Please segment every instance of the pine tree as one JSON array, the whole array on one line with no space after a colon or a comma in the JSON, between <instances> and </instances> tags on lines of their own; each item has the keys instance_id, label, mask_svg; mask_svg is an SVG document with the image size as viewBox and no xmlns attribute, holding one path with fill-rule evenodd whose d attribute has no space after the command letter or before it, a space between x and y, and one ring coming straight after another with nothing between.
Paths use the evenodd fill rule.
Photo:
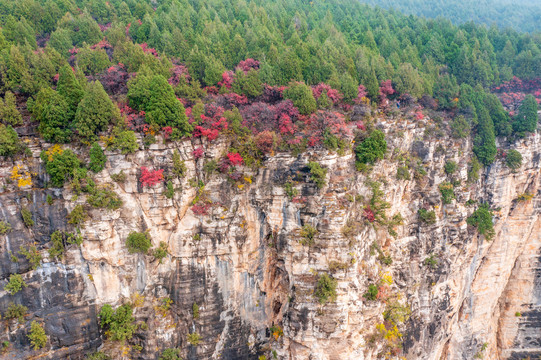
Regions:
<instances>
[{"instance_id":1,"label":"pine tree","mask_svg":"<svg viewBox=\"0 0 541 360\"><path fill-rule=\"evenodd\" d=\"M192 126L188 123L184 107L181 102L177 99L171 86L163 76L157 75L152 78L150 85L150 97L146 108L148 123L154 123L160 126L171 126L176 127L185 135L192 131Z\"/></svg>"},{"instance_id":2,"label":"pine tree","mask_svg":"<svg viewBox=\"0 0 541 360\"><path fill-rule=\"evenodd\" d=\"M69 108L69 117L72 118L74 117L79 103L84 96L84 92L72 69L69 65L64 65L59 71L59 78L57 86L57 91L65 100Z\"/></svg>"},{"instance_id":3,"label":"pine tree","mask_svg":"<svg viewBox=\"0 0 541 360\"><path fill-rule=\"evenodd\" d=\"M90 157L89 168L92 171L96 173L100 172L104 167L107 159L100 145L96 142L91 146L90 153L89 152Z\"/></svg>"},{"instance_id":4,"label":"pine tree","mask_svg":"<svg viewBox=\"0 0 541 360\"><path fill-rule=\"evenodd\" d=\"M42 88L38 94L31 108L31 111L35 119L40 122L38 130L46 141L56 143L64 143L69 142L72 132L70 128L70 119L66 110L68 107L64 98L55 91L49 88Z\"/></svg>"},{"instance_id":5,"label":"pine tree","mask_svg":"<svg viewBox=\"0 0 541 360\"><path fill-rule=\"evenodd\" d=\"M316 111L317 105L311 89L303 83L297 82L291 82L288 88L283 91L284 98L292 100L294 106L298 108L300 113L306 115L310 114Z\"/></svg>"},{"instance_id":6,"label":"pine tree","mask_svg":"<svg viewBox=\"0 0 541 360\"><path fill-rule=\"evenodd\" d=\"M518 114L513 124L513 130L520 136L524 136L526 132L533 132L537 129L538 115L537 113L538 107L537 101L533 95L527 95L520 106Z\"/></svg>"},{"instance_id":7,"label":"pine tree","mask_svg":"<svg viewBox=\"0 0 541 360\"><path fill-rule=\"evenodd\" d=\"M11 91L7 91L5 95L5 100L1 103L0 112L0 117L1 121L5 124L16 126L22 124L22 117L16 106L16 100L15 96Z\"/></svg>"},{"instance_id":8,"label":"pine tree","mask_svg":"<svg viewBox=\"0 0 541 360\"><path fill-rule=\"evenodd\" d=\"M141 67L141 68L136 77L129 80L128 83L128 93L127 95L130 107L137 110L144 110L150 98L150 84L152 76L152 71L145 65Z\"/></svg>"},{"instance_id":9,"label":"pine tree","mask_svg":"<svg viewBox=\"0 0 541 360\"><path fill-rule=\"evenodd\" d=\"M87 140L92 140L97 138L96 134L101 131L104 131L111 122L119 118L118 110L111 100L99 81L95 81L90 83L84 96L78 105L75 117L75 127L79 135Z\"/></svg>"},{"instance_id":10,"label":"pine tree","mask_svg":"<svg viewBox=\"0 0 541 360\"><path fill-rule=\"evenodd\" d=\"M251 98L254 98L261 95L263 91L263 85L259 77L258 71L251 69L245 74L242 70L237 70L232 88L233 91L239 94L243 94Z\"/></svg>"},{"instance_id":11,"label":"pine tree","mask_svg":"<svg viewBox=\"0 0 541 360\"><path fill-rule=\"evenodd\" d=\"M6 126L0 123L0 156L10 156L15 154L21 149L19 141L18 135L15 131L11 126Z\"/></svg>"},{"instance_id":12,"label":"pine tree","mask_svg":"<svg viewBox=\"0 0 541 360\"><path fill-rule=\"evenodd\" d=\"M485 107L479 107L477 110L478 120L477 133L474 140L474 146L473 150L480 162L487 166L494 162L497 151L495 140L494 127L493 123Z\"/></svg>"}]
</instances>

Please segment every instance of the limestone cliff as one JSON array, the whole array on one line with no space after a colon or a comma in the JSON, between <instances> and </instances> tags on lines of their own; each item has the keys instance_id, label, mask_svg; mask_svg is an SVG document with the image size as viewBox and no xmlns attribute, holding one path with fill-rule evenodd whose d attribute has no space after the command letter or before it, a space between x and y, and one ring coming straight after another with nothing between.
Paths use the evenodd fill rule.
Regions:
<instances>
[{"instance_id":1,"label":"limestone cliff","mask_svg":"<svg viewBox=\"0 0 541 360\"><path fill-rule=\"evenodd\" d=\"M340 155L317 150L295 156L281 152L267 158L258 170L245 169L243 185L231 183L221 174L204 170L205 161L219 158L227 149L226 140L208 145L204 158L194 160L193 151L199 139L155 144L129 155L106 151L107 167L95 176L96 185L109 184L124 202L120 209L108 211L87 206L85 193L77 195L71 188L44 188L48 178L38 155L51 146L26 137L33 156L16 164L5 158L0 164L0 219L11 224L13 230L0 237L2 290L11 274L20 273L28 286L14 295L0 290L0 311L5 312L10 302L24 304L29 310L21 325L16 319L0 321L0 341L10 341L2 356L7 359L81 359L99 347L116 359L156 359L163 348L180 347L184 359L271 359L372 359L404 357L408 359L517 359L540 356L541 243L539 209L541 138L537 133L513 145L524 156L522 168L512 173L500 160L485 170L477 182L466 182L471 142L426 134L431 120L415 121L408 117L378 119L375 125L386 133L389 154L366 175L356 170L352 151ZM132 301L138 329L134 338L126 345L105 339L96 316L104 304L118 305ZM88 213L81 246L69 245L61 262L49 256L51 234L56 230L74 231L66 216L78 205L84 205ZM172 180L176 191L172 199L165 197L166 186L142 187L139 181L140 168L171 169L173 150L178 150L188 169L182 180ZM124 242L131 231L149 231L154 247L165 241L169 255L160 262L151 255L129 253ZM477 207L476 202L488 202L495 211L495 237L489 242L465 221ZM390 207L382 210L386 215L386 225L368 221L364 212L378 183ZM313 295L319 276L328 272L337 282L337 298L322 305ZM42 322L49 340L44 350L32 351L27 335L34 319ZM443 205L439 186L452 180L442 169L448 160L456 161L458 169L453 178L455 199ZM191 208L199 190L193 183L200 180L212 205L207 215L195 215ZM307 161L316 161L328 169L325 186L320 189L311 181ZM381 329L394 305L403 313L397 329L402 337ZM33 185L20 188L11 180L14 164L23 172L35 173ZM19 250L35 245L43 259L35 270ZM304 242L299 230L307 224L318 230L311 245ZM435 223L419 221L418 209L435 210ZM27 227L20 216L22 207L31 211L35 224ZM196 332L202 336L198 346L188 344L187 334ZM380 287L377 300L365 295L373 283ZM160 298L171 298L171 310L160 311ZM110 176L122 170L127 177L124 182L114 182ZM408 175L397 180L397 169L409 163ZM519 194L533 194L533 200L517 201ZM199 318L193 315L192 304L199 305ZM286 181L297 191L285 192ZM82 158L87 154L81 149L74 149Z\"/></svg>"}]
</instances>

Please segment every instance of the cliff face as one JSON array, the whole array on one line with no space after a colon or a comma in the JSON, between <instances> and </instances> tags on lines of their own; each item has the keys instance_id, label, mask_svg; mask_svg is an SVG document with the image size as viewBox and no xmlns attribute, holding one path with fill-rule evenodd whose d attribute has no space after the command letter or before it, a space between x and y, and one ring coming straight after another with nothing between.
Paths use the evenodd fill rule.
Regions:
<instances>
[{"instance_id":1,"label":"cliff face","mask_svg":"<svg viewBox=\"0 0 541 360\"><path fill-rule=\"evenodd\" d=\"M407 359L471 359L478 355L488 359L519 359L541 355L540 331L541 267L540 260L541 234L539 188L541 137L536 134L514 145L524 158L522 167L513 174L500 160L489 168L475 184L467 184L467 164L472 150L469 141L425 136L425 126L402 119L379 119L376 123L386 134L389 150L386 160L378 162L368 177L356 171L353 153L308 152L297 157L282 153L269 157L258 171L245 170L243 184L233 184L222 175L203 170L204 161L221 157L228 144L212 143L202 159L194 159L191 141L153 145L128 156L108 151L106 168L94 177L97 185L110 184L124 201L120 210L109 211L86 206L86 194L76 195L69 186L62 189L43 189L47 177L38 155L50 145L28 142L34 158L17 164L35 174L33 186L18 189L16 182L9 181L14 163L3 160L1 170L0 219L9 222L13 230L0 238L2 248L0 288L4 288L10 274L21 273L28 286L15 295L0 290L0 310L4 313L11 301L29 307L23 325L14 320L0 322L0 341L10 341L5 358L79 359L99 347L114 358L155 359L163 348L180 347L185 359L254 359L261 355L286 359L374 359L397 356L400 341ZM105 340L96 316L104 304L118 305L131 301L134 305L134 314L139 328L129 345ZM177 191L172 199L165 197L165 186L142 187L138 180L140 166L171 169L173 150L177 149L187 164L187 175L172 182ZM55 230L74 231L66 217L80 203L88 212L81 246L69 245L61 262L49 257L50 237ZM465 205L469 199L489 203L495 211L495 238L488 242L465 222L478 205ZM154 248L165 241L169 254L161 263L150 255L128 253L125 241L130 232L149 230ZM385 225L366 221L365 207L374 197L374 181L378 182L390 207L384 211L388 220ZM313 294L317 283L322 274L329 273L337 280L337 298L322 305ZM442 205L439 185L452 179L442 171L448 160L457 161L455 200ZM42 322L49 340L44 350L32 351L27 336L32 319ZM198 192L191 179L201 180L212 206L207 215L195 216L191 208ZM321 190L310 180L309 159L327 168L326 184ZM425 167L426 173L397 181L397 168L407 162ZM35 245L44 259L35 271L18 250ZM437 221L429 225L418 220L418 208L434 209ZM304 242L299 229L308 224L318 229L311 246ZM21 208L31 210L35 224L27 228L20 217ZM380 287L376 301L363 296L374 283ZM194 331L201 335L200 345L191 346L186 336ZM398 313L394 322L403 338L388 331L389 318ZM115 183L110 176L122 171L128 176L124 183ZM159 310L164 296L173 300L170 311ZM518 194L534 194L532 201L517 201ZM289 181L298 192L287 194L283 185ZM199 317L193 317L192 304L199 305Z\"/></svg>"}]
</instances>

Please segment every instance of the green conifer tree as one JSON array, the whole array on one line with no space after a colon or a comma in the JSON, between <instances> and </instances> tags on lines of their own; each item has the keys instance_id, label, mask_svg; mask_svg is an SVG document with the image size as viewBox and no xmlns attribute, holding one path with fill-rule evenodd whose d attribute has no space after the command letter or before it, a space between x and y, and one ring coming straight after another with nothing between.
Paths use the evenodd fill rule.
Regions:
<instances>
[{"instance_id":1,"label":"green conifer tree","mask_svg":"<svg viewBox=\"0 0 541 360\"><path fill-rule=\"evenodd\" d=\"M39 92L31 109L34 117L39 123L38 130L46 141L56 143L64 143L69 142L72 134L71 127L71 120L69 115L68 106L65 99L57 92L49 88L43 88Z\"/></svg>"},{"instance_id":2,"label":"green conifer tree","mask_svg":"<svg viewBox=\"0 0 541 360\"><path fill-rule=\"evenodd\" d=\"M95 81L90 83L84 96L78 105L75 117L75 127L81 137L87 140L93 140L97 138L97 133L105 130L112 121L118 119L119 115L117 107L113 103L99 81Z\"/></svg>"},{"instance_id":3,"label":"green conifer tree","mask_svg":"<svg viewBox=\"0 0 541 360\"><path fill-rule=\"evenodd\" d=\"M154 123L160 126L172 126L178 128L184 136L192 131L192 126L188 123L184 107L181 102L177 99L171 86L163 76L157 75L152 78L150 85L150 98L146 107L147 117L147 121L150 123Z\"/></svg>"},{"instance_id":4,"label":"green conifer tree","mask_svg":"<svg viewBox=\"0 0 541 360\"><path fill-rule=\"evenodd\" d=\"M0 110L0 117L1 121L5 124L16 126L22 124L22 117L20 113L17 108L15 95L11 91L6 91L5 98L1 105Z\"/></svg>"},{"instance_id":5,"label":"green conifer tree","mask_svg":"<svg viewBox=\"0 0 541 360\"><path fill-rule=\"evenodd\" d=\"M84 95L84 91L82 87L76 77L72 69L69 65L65 65L59 69L59 77L57 87L57 91L65 100L69 108L69 118L74 118L77 107Z\"/></svg>"}]
</instances>

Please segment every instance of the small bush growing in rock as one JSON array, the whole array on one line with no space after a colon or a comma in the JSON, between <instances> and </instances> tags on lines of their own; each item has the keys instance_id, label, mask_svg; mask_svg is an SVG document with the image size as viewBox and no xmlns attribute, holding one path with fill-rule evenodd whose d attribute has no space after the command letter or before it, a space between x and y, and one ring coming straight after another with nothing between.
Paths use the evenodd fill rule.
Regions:
<instances>
[{"instance_id":1,"label":"small bush growing in rock","mask_svg":"<svg viewBox=\"0 0 541 360\"><path fill-rule=\"evenodd\" d=\"M148 231L143 233L134 231L129 234L126 242L130 253L147 253L151 246L151 237Z\"/></svg>"},{"instance_id":2,"label":"small bush growing in rock","mask_svg":"<svg viewBox=\"0 0 541 360\"><path fill-rule=\"evenodd\" d=\"M31 265L31 268L35 270L36 269L38 268L41 262L42 258L41 254L40 254L35 245L32 245L27 248L25 247L21 247L19 251L19 254L24 255Z\"/></svg>"},{"instance_id":3,"label":"small bush growing in rock","mask_svg":"<svg viewBox=\"0 0 541 360\"><path fill-rule=\"evenodd\" d=\"M123 155L134 153L135 151L139 149L139 145L138 145L136 136L134 132L129 130L124 130L119 132L114 138L111 145L111 149L120 150Z\"/></svg>"},{"instance_id":4,"label":"small bush growing in rock","mask_svg":"<svg viewBox=\"0 0 541 360\"><path fill-rule=\"evenodd\" d=\"M476 157L473 157L469 163L468 166L468 175L467 173L469 183L473 183L479 180L479 172L481 168L481 164L480 163L477 159Z\"/></svg>"},{"instance_id":5,"label":"small bush growing in rock","mask_svg":"<svg viewBox=\"0 0 541 360\"><path fill-rule=\"evenodd\" d=\"M9 320L14 319L18 319L18 323L23 323L24 319L24 316L27 314L28 308L23 305L10 302L7 309L5 314L4 315L5 318Z\"/></svg>"},{"instance_id":6,"label":"small bush growing in rock","mask_svg":"<svg viewBox=\"0 0 541 360\"><path fill-rule=\"evenodd\" d=\"M450 160L445 163L444 168L445 173L449 175L454 174L457 169L457 163L454 161Z\"/></svg>"},{"instance_id":7,"label":"small bush growing in rock","mask_svg":"<svg viewBox=\"0 0 541 360\"><path fill-rule=\"evenodd\" d=\"M329 301L335 301L337 295L336 290L337 284L337 280L325 273L320 275L314 292L314 296L318 299L319 303L324 304Z\"/></svg>"},{"instance_id":8,"label":"small bush growing in rock","mask_svg":"<svg viewBox=\"0 0 541 360\"><path fill-rule=\"evenodd\" d=\"M9 283L3 288L12 295L16 294L17 293L22 290L23 287L27 287L27 285L20 274L11 274L9 278Z\"/></svg>"},{"instance_id":9,"label":"small bush growing in rock","mask_svg":"<svg viewBox=\"0 0 541 360\"><path fill-rule=\"evenodd\" d=\"M198 304L194 302L192 306L192 311L193 317L194 319L198 319L199 317L199 308Z\"/></svg>"},{"instance_id":10,"label":"small bush growing in rock","mask_svg":"<svg viewBox=\"0 0 541 360\"><path fill-rule=\"evenodd\" d=\"M425 258L424 262L423 260L424 265L428 266L432 268L434 268L437 266L438 262L437 258L432 254L429 257Z\"/></svg>"},{"instance_id":11,"label":"small bush growing in rock","mask_svg":"<svg viewBox=\"0 0 541 360\"><path fill-rule=\"evenodd\" d=\"M167 248L167 244L165 242L161 241L158 248L154 249L153 254L154 258L159 260L160 263L162 263L163 258L165 258L168 254Z\"/></svg>"},{"instance_id":12,"label":"small bush growing in rock","mask_svg":"<svg viewBox=\"0 0 541 360\"><path fill-rule=\"evenodd\" d=\"M104 353L100 351L98 351L86 356L85 360L111 360L111 358L107 355Z\"/></svg>"},{"instance_id":13,"label":"small bush growing in rock","mask_svg":"<svg viewBox=\"0 0 541 360\"><path fill-rule=\"evenodd\" d=\"M409 170L407 166L402 166L397 168L397 172L396 177L398 180L410 180L411 177L410 174Z\"/></svg>"},{"instance_id":14,"label":"small bush growing in rock","mask_svg":"<svg viewBox=\"0 0 541 360\"><path fill-rule=\"evenodd\" d=\"M200 343L201 339L201 337L197 332L193 332L193 333L188 334L187 339L190 344L194 346L196 346Z\"/></svg>"},{"instance_id":15,"label":"small bush growing in rock","mask_svg":"<svg viewBox=\"0 0 541 360\"><path fill-rule=\"evenodd\" d=\"M169 199L172 199L174 196L175 190L172 182L171 181L167 181L166 186L165 196Z\"/></svg>"},{"instance_id":16,"label":"small bush growing in rock","mask_svg":"<svg viewBox=\"0 0 541 360\"><path fill-rule=\"evenodd\" d=\"M176 149L173 153L173 158L172 156L173 164L173 168L172 172L174 176L177 176L178 178L182 178L185 176L187 169L184 160L181 160L180 153Z\"/></svg>"},{"instance_id":17,"label":"small bush growing in rock","mask_svg":"<svg viewBox=\"0 0 541 360\"><path fill-rule=\"evenodd\" d=\"M480 234L484 235L487 240L491 240L495 234L493 225L492 216L492 212L489 208L488 204L481 204L477 210L467 219L467 224L473 226L477 228Z\"/></svg>"},{"instance_id":18,"label":"small bush growing in rock","mask_svg":"<svg viewBox=\"0 0 541 360\"><path fill-rule=\"evenodd\" d=\"M534 195L527 192L523 193L518 195L516 200L519 202L526 201L530 201L534 196Z\"/></svg>"},{"instance_id":19,"label":"small bush growing in rock","mask_svg":"<svg viewBox=\"0 0 541 360\"><path fill-rule=\"evenodd\" d=\"M105 334L109 340L120 341L130 340L136 330L137 326L135 323L135 319L132 314L132 306L129 304L120 305L116 310L113 310L112 305L107 304L102 307L98 316L99 318L100 326L105 330Z\"/></svg>"},{"instance_id":20,"label":"small bush growing in rock","mask_svg":"<svg viewBox=\"0 0 541 360\"><path fill-rule=\"evenodd\" d=\"M299 193L298 188L297 190L294 186L294 183L291 181L289 181L284 184L284 190L289 199L290 200L291 200L296 197Z\"/></svg>"},{"instance_id":21,"label":"small bush growing in rock","mask_svg":"<svg viewBox=\"0 0 541 360\"><path fill-rule=\"evenodd\" d=\"M34 350L38 350L42 348L46 345L47 339L47 337L44 329L42 325L36 321L32 321L31 325L31 329L29 334L28 337L29 338L34 349Z\"/></svg>"},{"instance_id":22,"label":"small bush growing in rock","mask_svg":"<svg viewBox=\"0 0 541 360\"><path fill-rule=\"evenodd\" d=\"M125 173L124 173L122 169L119 173L112 174L110 175L112 180L118 183L123 183L126 181L127 177Z\"/></svg>"},{"instance_id":23,"label":"small bush growing in rock","mask_svg":"<svg viewBox=\"0 0 541 360\"><path fill-rule=\"evenodd\" d=\"M180 356L180 349L174 348L168 348L170 349L165 349L162 353L159 358L159 360L182 360Z\"/></svg>"},{"instance_id":24,"label":"small bush growing in rock","mask_svg":"<svg viewBox=\"0 0 541 360\"><path fill-rule=\"evenodd\" d=\"M384 133L379 130L374 130L362 143L355 148L356 155L358 163L365 164L374 164L378 160L383 159L387 150L387 145Z\"/></svg>"},{"instance_id":25,"label":"small bush growing in rock","mask_svg":"<svg viewBox=\"0 0 541 360\"><path fill-rule=\"evenodd\" d=\"M84 209L82 205L76 205L75 207L68 216L68 223L70 224L77 225L75 226L81 225L85 222L87 217Z\"/></svg>"},{"instance_id":26,"label":"small bush growing in rock","mask_svg":"<svg viewBox=\"0 0 541 360\"><path fill-rule=\"evenodd\" d=\"M301 229L300 231L300 235L302 239L300 240L300 244L309 246L314 244L315 237L318 233L317 229L309 224L305 224Z\"/></svg>"},{"instance_id":27,"label":"small bush growing in rock","mask_svg":"<svg viewBox=\"0 0 541 360\"><path fill-rule=\"evenodd\" d=\"M10 232L12 229L11 225L8 222L0 221L0 235L4 235Z\"/></svg>"},{"instance_id":28,"label":"small bush growing in rock","mask_svg":"<svg viewBox=\"0 0 541 360\"><path fill-rule=\"evenodd\" d=\"M455 199L454 188L453 184L446 182L439 185L439 189L442 196L442 200L444 204L450 204L453 199Z\"/></svg>"},{"instance_id":29,"label":"small bush growing in rock","mask_svg":"<svg viewBox=\"0 0 541 360\"><path fill-rule=\"evenodd\" d=\"M436 221L436 215L434 211L429 211L423 208L420 208L418 211L418 215L420 220L425 223L428 224L434 224Z\"/></svg>"},{"instance_id":30,"label":"small bush growing in rock","mask_svg":"<svg viewBox=\"0 0 541 360\"><path fill-rule=\"evenodd\" d=\"M24 223L27 227L31 227L34 225L34 221L32 218L32 214L28 209L24 208L22 208L20 212Z\"/></svg>"},{"instance_id":31,"label":"small bush growing in rock","mask_svg":"<svg viewBox=\"0 0 541 360\"><path fill-rule=\"evenodd\" d=\"M97 173L101 171L104 167L107 159L100 145L96 142L92 146L90 150L90 156L89 169L94 172Z\"/></svg>"},{"instance_id":32,"label":"small bush growing in rock","mask_svg":"<svg viewBox=\"0 0 541 360\"><path fill-rule=\"evenodd\" d=\"M367 300L374 301L376 300L379 292L378 286L375 284L370 284L367 291L363 295L363 297L367 299Z\"/></svg>"},{"instance_id":33,"label":"small bush growing in rock","mask_svg":"<svg viewBox=\"0 0 541 360\"><path fill-rule=\"evenodd\" d=\"M92 206L96 208L104 208L110 210L114 210L118 209L122 206L123 202L118 194L112 190L104 187L103 188L99 188L94 191L87 199L87 203Z\"/></svg>"},{"instance_id":34,"label":"small bush growing in rock","mask_svg":"<svg viewBox=\"0 0 541 360\"><path fill-rule=\"evenodd\" d=\"M309 161L308 166L310 170L310 174L311 180L315 183L318 188L319 189L323 188L326 182L325 183L325 178L327 174L327 169L323 168L316 162L310 162Z\"/></svg>"},{"instance_id":35,"label":"small bush growing in rock","mask_svg":"<svg viewBox=\"0 0 541 360\"><path fill-rule=\"evenodd\" d=\"M505 159L505 163L510 169L515 170L519 169L521 167L522 163L522 155L516 150L512 149L508 151L508 152Z\"/></svg>"}]
</instances>

